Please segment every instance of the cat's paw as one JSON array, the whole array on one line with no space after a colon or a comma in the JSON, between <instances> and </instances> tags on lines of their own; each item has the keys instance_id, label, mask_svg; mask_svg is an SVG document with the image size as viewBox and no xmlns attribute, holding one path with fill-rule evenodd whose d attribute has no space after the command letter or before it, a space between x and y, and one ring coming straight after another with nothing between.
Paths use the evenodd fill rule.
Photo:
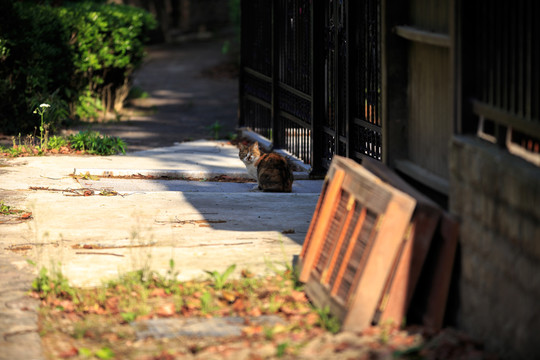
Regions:
<instances>
[{"instance_id":1,"label":"cat's paw","mask_svg":"<svg viewBox=\"0 0 540 360\"><path fill-rule=\"evenodd\" d=\"M258 187L260 186L256 185L249 191L252 192L256 192L263 191Z\"/></svg>"}]
</instances>

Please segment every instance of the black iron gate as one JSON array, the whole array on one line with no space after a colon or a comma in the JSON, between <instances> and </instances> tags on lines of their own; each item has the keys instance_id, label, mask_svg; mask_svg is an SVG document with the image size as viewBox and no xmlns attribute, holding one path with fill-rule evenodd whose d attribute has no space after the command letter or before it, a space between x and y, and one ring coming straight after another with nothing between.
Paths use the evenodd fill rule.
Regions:
<instances>
[{"instance_id":1,"label":"black iron gate","mask_svg":"<svg viewBox=\"0 0 540 360\"><path fill-rule=\"evenodd\" d=\"M380 0L349 1L345 0L329 0L315 4L312 0L243 0L242 5L242 42L240 90L240 125L251 129L271 140L276 148L283 148L312 166L314 172L327 170L334 153L360 160L364 155L381 160L382 141L380 115Z\"/></svg>"}]
</instances>

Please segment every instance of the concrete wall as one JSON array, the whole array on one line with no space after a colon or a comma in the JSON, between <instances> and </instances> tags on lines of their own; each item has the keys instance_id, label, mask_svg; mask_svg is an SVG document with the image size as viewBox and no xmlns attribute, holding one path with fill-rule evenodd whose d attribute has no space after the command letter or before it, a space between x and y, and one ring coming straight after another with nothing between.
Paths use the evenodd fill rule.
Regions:
<instances>
[{"instance_id":1,"label":"concrete wall","mask_svg":"<svg viewBox=\"0 0 540 360\"><path fill-rule=\"evenodd\" d=\"M450 211L461 219L460 239L461 249L461 274L459 286L458 326L474 337L484 342L487 348L500 354L505 359L525 359L540 358L540 168L510 154L494 145L473 137L458 136L452 139L450 151Z\"/></svg>"}]
</instances>

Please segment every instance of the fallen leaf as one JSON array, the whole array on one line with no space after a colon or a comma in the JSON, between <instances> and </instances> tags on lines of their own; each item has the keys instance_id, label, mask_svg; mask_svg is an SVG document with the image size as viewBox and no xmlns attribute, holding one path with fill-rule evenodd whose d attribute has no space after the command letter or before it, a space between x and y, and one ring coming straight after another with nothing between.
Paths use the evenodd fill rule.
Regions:
<instances>
[{"instance_id":1,"label":"fallen leaf","mask_svg":"<svg viewBox=\"0 0 540 360\"><path fill-rule=\"evenodd\" d=\"M109 342L113 342L118 341L119 337L117 334L113 333L106 333L101 336L101 338L107 340Z\"/></svg>"},{"instance_id":2,"label":"fallen leaf","mask_svg":"<svg viewBox=\"0 0 540 360\"><path fill-rule=\"evenodd\" d=\"M72 357L77 356L79 353L78 349L72 346L71 347L71 348L62 352L58 355L60 357L58 358L66 359Z\"/></svg>"},{"instance_id":3,"label":"fallen leaf","mask_svg":"<svg viewBox=\"0 0 540 360\"><path fill-rule=\"evenodd\" d=\"M237 299L238 295L238 294L232 291L224 290L221 291L221 296L222 298L230 303L232 303Z\"/></svg>"},{"instance_id":4,"label":"fallen leaf","mask_svg":"<svg viewBox=\"0 0 540 360\"><path fill-rule=\"evenodd\" d=\"M152 360L173 360L177 358L176 356L169 352L169 350L161 350L163 351L159 354L153 357L152 356Z\"/></svg>"},{"instance_id":5,"label":"fallen leaf","mask_svg":"<svg viewBox=\"0 0 540 360\"><path fill-rule=\"evenodd\" d=\"M161 297L163 298L169 296L163 288L156 288L152 290L150 294L150 297Z\"/></svg>"},{"instance_id":6,"label":"fallen leaf","mask_svg":"<svg viewBox=\"0 0 540 360\"><path fill-rule=\"evenodd\" d=\"M278 334L287 332L288 330L286 326L281 324L276 324L272 329L272 333L274 334Z\"/></svg>"},{"instance_id":7,"label":"fallen leaf","mask_svg":"<svg viewBox=\"0 0 540 360\"><path fill-rule=\"evenodd\" d=\"M239 298L234 302L232 306L234 311L238 311L236 312L242 311L244 310L246 306L243 300Z\"/></svg>"},{"instance_id":8,"label":"fallen leaf","mask_svg":"<svg viewBox=\"0 0 540 360\"><path fill-rule=\"evenodd\" d=\"M135 321L139 321L152 319L153 315L151 314L148 314L144 315L140 315L136 317Z\"/></svg>"},{"instance_id":9,"label":"fallen leaf","mask_svg":"<svg viewBox=\"0 0 540 360\"><path fill-rule=\"evenodd\" d=\"M291 304L286 304L288 303L284 304L280 307L280 311L286 315L294 315L298 314L298 310Z\"/></svg>"},{"instance_id":10,"label":"fallen leaf","mask_svg":"<svg viewBox=\"0 0 540 360\"><path fill-rule=\"evenodd\" d=\"M262 312L260 308L259 307L255 307L249 311L249 315L252 316L257 317L262 315Z\"/></svg>"},{"instance_id":11,"label":"fallen leaf","mask_svg":"<svg viewBox=\"0 0 540 360\"><path fill-rule=\"evenodd\" d=\"M120 300L121 299L117 296L109 298L108 298L105 303L108 310L113 314L117 314L119 312L118 305Z\"/></svg>"},{"instance_id":12,"label":"fallen leaf","mask_svg":"<svg viewBox=\"0 0 540 360\"><path fill-rule=\"evenodd\" d=\"M263 327L259 325L255 326L249 326L245 327L242 329L242 333L247 336L251 336L255 335L260 334L263 332Z\"/></svg>"},{"instance_id":13,"label":"fallen leaf","mask_svg":"<svg viewBox=\"0 0 540 360\"><path fill-rule=\"evenodd\" d=\"M172 303L167 303L159 307L156 313L159 316L166 317L173 316L176 312L174 303L170 302Z\"/></svg>"},{"instance_id":14,"label":"fallen leaf","mask_svg":"<svg viewBox=\"0 0 540 360\"><path fill-rule=\"evenodd\" d=\"M21 213L20 219L27 220L25 219L30 219L32 218L32 214L31 212L27 212L22 214Z\"/></svg>"},{"instance_id":15,"label":"fallen leaf","mask_svg":"<svg viewBox=\"0 0 540 360\"><path fill-rule=\"evenodd\" d=\"M300 302L307 302L308 300L305 293L301 291L299 291L293 290L290 295L293 301Z\"/></svg>"},{"instance_id":16,"label":"fallen leaf","mask_svg":"<svg viewBox=\"0 0 540 360\"><path fill-rule=\"evenodd\" d=\"M304 318L305 323L308 325L312 326L316 325L319 321L319 317L320 318L318 314L312 312L312 313L307 314Z\"/></svg>"},{"instance_id":17,"label":"fallen leaf","mask_svg":"<svg viewBox=\"0 0 540 360\"><path fill-rule=\"evenodd\" d=\"M58 305L62 307L64 312L65 312L69 313L74 311L75 309L72 301L70 300L61 300Z\"/></svg>"}]
</instances>

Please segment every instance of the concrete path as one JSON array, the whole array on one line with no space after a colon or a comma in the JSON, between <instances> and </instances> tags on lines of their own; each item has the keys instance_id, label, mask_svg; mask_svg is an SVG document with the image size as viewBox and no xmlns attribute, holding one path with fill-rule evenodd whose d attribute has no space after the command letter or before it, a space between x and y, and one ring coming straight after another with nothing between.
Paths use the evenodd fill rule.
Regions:
<instances>
[{"instance_id":1,"label":"concrete path","mask_svg":"<svg viewBox=\"0 0 540 360\"><path fill-rule=\"evenodd\" d=\"M48 268L58 266L74 286L95 286L124 272L144 268L165 274L172 258L180 279L205 278L204 270L224 271L231 264L237 264L237 272L245 268L262 275L291 262L300 251L322 186L322 181L302 180L307 174L297 173L292 193L265 193L252 190L256 183L248 180L244 164L238 159L236 147L224 142L200 140L147 151L136 152L123 156L56 156L6 159L1 176L1 190L11 206L33 212L33 219L25 221L11 221L0 225L0 266L2 273L0 284L0 347L20 351L20 343L14 340L38 339L35 325L37 304L30 304L24 293L37 269L27 266L26 258ZM174 180L151 179L98 179L93 176L105 174L123 176L165 176ZM229 182L207 181L216 176ZM3 274L13 274L9 280ZM84 178L73 178L83 173ZM36 346L36 359L40 351Z\"/></svg>"},{"instance_id":2,"label":"concrete path","mask_svg":"<svg viewBox=\"0 0 540 360\"><path fill-rule=\"evenodd\" d=\"M174 259L181 278L186 279L204 275L204 270L223 270L232 263L260 274L270 269L268 263L290 263L301 247L322 185L321 181L296 180L291 194L252 191L256 182L246 182L246 169L238 158L236 147L225 143L202 140L180 144L176 146L122 156L96 157L42 157L12 159L2 176L2 189L23 194L25 198L18 206L32 212L33 220L2 226L0 245L4 251L16 252L44 266L60 262L63 271L75 286L98 286L104 279L117 277L120 272L146 267L165 272L170 259ZM105 174L135 176L150 173L173 177L185 177L193 180L97 179L93 175ZM240 183L205 181L217 175L230 181L239 178ZM88 180L72 178L83 173Z\"/></svg>"}]
</instances>

